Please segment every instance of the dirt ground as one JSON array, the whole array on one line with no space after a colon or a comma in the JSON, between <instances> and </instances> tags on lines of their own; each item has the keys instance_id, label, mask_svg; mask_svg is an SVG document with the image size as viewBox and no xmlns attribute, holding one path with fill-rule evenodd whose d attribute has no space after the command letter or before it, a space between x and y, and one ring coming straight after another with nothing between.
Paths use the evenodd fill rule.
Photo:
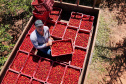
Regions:
<instances>
[{"instance_id":1,"label":"dirt ground","mask_svg":"<svg viewBox=\"0 0 126 84\"><path fill-rule=\"evenodd\" d=\"M11 40L11 44L16 44L16 43L22 32L28 20L27 19L23 19L22 16L21 16L24 11L20 10L22 11L18 11L19 15L20 16L8 16L10 15L3 17L0 16L0 24L6 24L4 25L9 24L10 29L7 31L6 31L9 35L13 37ZM11 52L5 50L4 52L0 52L0 56L5 56L3 57L9 56L7 55ZM7 45L7 47L10 43L7 41L3 41L2 43L3 45ZM14 47L10 47L9 50L12 50L13 48ZM11 22L10 20L11 18Z\"/></svg>"},{"instance_id":2,"label":"dirt ground","mask_svg":"<svg viewBox=\"0 0 126 84\"><path fill-rule=\"evenodd\" d=\"M110 48L108 49L110 49L112 53L111 54L110 59L112 63L111 64L107 62L100 63L98 60L97 63L92 63L94 64L89 65L89 69L87 79L86 84L126 84L126 5L124 0L104 0L107 1L102 3L104 4L100 4L101 10L101 15L105 17L106 17L105 20L108 25L109 23L108 27L109 27L111 32L110 36L110 40L109 44ZM103 67L101 68L99 70L99 67Z\"/></svg>"}]
</instances>

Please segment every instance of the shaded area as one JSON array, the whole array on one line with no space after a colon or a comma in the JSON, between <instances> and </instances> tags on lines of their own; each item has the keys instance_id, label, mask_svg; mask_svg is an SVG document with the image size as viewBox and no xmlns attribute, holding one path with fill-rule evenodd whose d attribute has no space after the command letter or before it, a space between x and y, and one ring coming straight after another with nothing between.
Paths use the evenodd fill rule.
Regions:
<instances>
[{"instance_id":1,"label":"shaded area","mask_svg":"<svg viewBox=\"0 0 126 84\"><path fill-rule=\"evenodd\" d=\"M112 12L114 13L116 17L114 18L118 20L118 25L120 25L124 23L125 25L126 23L126 7L125 3L126 5L126 0L103 0L103 1L100 6L100 8L104 9L105 8L109 8L109 11ZM113 11L114 11L115 12L113 12Z\"/></svg>"},{"instance_id":2,"label":"shaded area","mask_svg":"<svg viewBox=\"0 0 126 84\"><path fill-rule=\"evenodd\" d=\"M123 74L124 71L126 71L126 39L125 37L123 43L118 43L117 42L116 47L110 47L112 46L108 47L98 46L95 47L100 47L104 53L105 48L106 49L108 49L112 51L113 52L112 56L108 57L103 55L102 56L98 56L103 60L109 63L110 65L109 67L105 66L108 67L106 69L108 73L109 74L105 76L109 78L109 80L105 80L103 77L103 81L105 81L102 83L111 84L116 84L118 83L121 84L125 83L123 82L122 81L120 78Z\"/></svg>"}]
</instances>

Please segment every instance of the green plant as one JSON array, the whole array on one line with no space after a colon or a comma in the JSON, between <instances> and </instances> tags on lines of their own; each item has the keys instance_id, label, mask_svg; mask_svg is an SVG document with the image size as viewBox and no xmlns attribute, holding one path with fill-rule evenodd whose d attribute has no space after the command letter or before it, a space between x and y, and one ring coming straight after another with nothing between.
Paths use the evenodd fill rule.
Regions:
<instances>
[{"instance_id":1,"label":"green plant","mask_svg":"<svg viewBox=\"0 0 126 84\"><path fill-rule=\"evenodd\" d=\"M33 0L1 0L0 2L1 4L0 5L2 5L0 8L1 8L1 12L2 10L5 14L9 14L16 15L17 12L23 9L25 11L29 12L29 10L32 6L31 5L31 1ZM4 5L3 6L3 4L4 4Z\"/></svg>"},{"instance_id":2,"label":"green plant","mask_svg":"<svg viewBox=\"0 0 126 84\"><path fill-rule=\"evenodd\" d=\"M12 38L12 36L11 36L5 31L8 31L9 27L9 25L5 25L1 24L0 29L0 42L2 42L6 41L10 42Z\"/></svg>"},{"instance_id":3,"label":"green plant","mask_svg":"<svg viewBox=\"0 0 126 84\"><path fill-rule=\"evenodd\" d=\"M9 25L5 25L1 24L0 29L0 66L3 66L3 65L7 59L8 56L6 56L2 53L6 52L4 51L11 52L10 47L10 46L14 46L12 45L14 44L8 45L3 44L4 42L9 43L11 42L12 36L11 36L5 31L8 31L9 27ZM1 71L1 67L0 68Z\"/></svg>"},{"instance_id":4,"label":"green plant","mask_svg":"<svg viewBox=\"0 0 126 84\"><path fill-rule=\"evenodd\" d=\"M107 23L105 21L103 16L101 15L99 23L99 26L97 35L95 45L95 49L94 49L92 62L98 61L102 62L109 61L109 59L108 59L110 55L111 51L109 48L109 44L108 46L109 40L110 28L109 28Z\"/></svg>"},{"instance_id":5,"label":"green plant","mask_svg":"<svg viewBox=\"0 0 126 84\"><path fill-rule=\"evenodd\" d=\"M1 71L2 67L6 61L9 55L5 57L4 56L0 57L0 69Z\"/></svg>"}]
</instances>

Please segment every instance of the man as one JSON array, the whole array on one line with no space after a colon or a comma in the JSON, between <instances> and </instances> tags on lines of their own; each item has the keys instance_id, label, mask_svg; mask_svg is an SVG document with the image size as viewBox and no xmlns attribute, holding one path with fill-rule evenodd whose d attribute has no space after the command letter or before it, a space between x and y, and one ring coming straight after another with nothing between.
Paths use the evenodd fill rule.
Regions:
<instances>
[{"instance_id":1,"label":"man","mask_svg":"<svg viewBox=\"0 0 126 84\"><path fill-rule=\"evenodd\" d=\"M36 29L31 33L30 38L31 41L35 48L39 50L45 54L49 55L50 57L51 55L51 51L50 47L52 44L52 40L54 39L50 37L49 29L46 25L45 27L43 23L41 20L36 20L34 24Z\"/></svg>"}]
</instances>

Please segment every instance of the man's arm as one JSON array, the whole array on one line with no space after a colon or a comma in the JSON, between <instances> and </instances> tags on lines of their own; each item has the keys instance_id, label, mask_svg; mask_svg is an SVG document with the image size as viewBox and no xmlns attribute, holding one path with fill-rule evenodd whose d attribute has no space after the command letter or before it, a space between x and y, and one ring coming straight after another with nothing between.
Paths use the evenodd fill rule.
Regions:
<instances>
[{"instance_id":1,"label":"man's arm","mask_svg":"<svg viewBox=\"0 0 126 84\"><path fill-rule=\"evenodd\" d=\"M42 49L46 47L47 46L49 46L45 43L40 45L40 43L39 45L36 37L34 34L34 32L30 35L30 39L32 43L36 49Z\"/></svg>"},{"instance_id":2,"label":"man's arm","mask_svg":"<svg viewBox=\"0 0 126 84\"><path fill-rule=\"evenodd\" d=\"M48 46L46 43L39 45L37 41L37 40L30 38L32 43L36 49L42 49L46 47L47 46Z\"/></svg>"}]
</instances>

